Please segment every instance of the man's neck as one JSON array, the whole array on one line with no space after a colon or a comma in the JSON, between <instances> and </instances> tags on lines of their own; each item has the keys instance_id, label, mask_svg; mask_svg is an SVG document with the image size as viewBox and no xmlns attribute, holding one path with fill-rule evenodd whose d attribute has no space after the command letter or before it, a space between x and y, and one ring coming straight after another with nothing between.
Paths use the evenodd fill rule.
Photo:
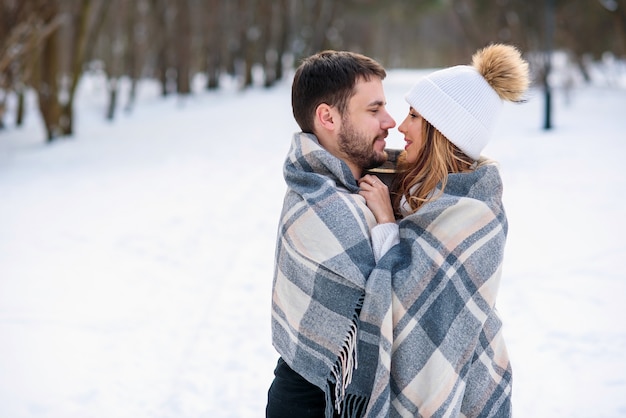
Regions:
<instances>
[{"instance_id":1,"label":"man's neck","mask_svg":"<svg viewBox=\"0 0 626 418\"><path fill-rule=\"evenodd\" d=\"M354 177L357 181L362 177L363 171L364 171L362 167L357 166L354 164L344 159L343 161L347 164L351 171Z\"/></svg>"}]
</instances>

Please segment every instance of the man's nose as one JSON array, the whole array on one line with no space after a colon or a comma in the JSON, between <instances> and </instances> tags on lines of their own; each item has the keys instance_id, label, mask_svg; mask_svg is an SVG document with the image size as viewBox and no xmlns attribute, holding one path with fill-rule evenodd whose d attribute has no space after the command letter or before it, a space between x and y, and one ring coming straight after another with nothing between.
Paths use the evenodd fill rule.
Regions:
<instances>
[{"instance_id":1,"label":"man's nose","mask_svg":"<svg viewBox=\"0 0 626 418\"><path fill-rule=\"evenodd\" d=\"M385 130L386 129L391 129L395 127L396 126L396 122L395 121L387 111L385 109L385 117L382 124Z\"/></svg>"}]
</instances>

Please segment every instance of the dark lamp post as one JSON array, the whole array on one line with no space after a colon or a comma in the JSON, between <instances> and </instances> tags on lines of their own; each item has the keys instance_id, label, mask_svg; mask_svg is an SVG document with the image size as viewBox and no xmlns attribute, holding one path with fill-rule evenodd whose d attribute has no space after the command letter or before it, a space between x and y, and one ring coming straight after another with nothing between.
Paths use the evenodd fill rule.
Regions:
<instances>
[{"instance_id":1,"label":"dark lamp post","mask_svg":"<svg viewBox=\"0 0 626 418\"><path fill-rule=\"evenodd\" d=\"M544 131L552 129L552 98L549 77L551 70L552 53L554 32L554 0L545 0L545 36L544 67L543 80L545 96Z\"/></svg>"}]
</instances>

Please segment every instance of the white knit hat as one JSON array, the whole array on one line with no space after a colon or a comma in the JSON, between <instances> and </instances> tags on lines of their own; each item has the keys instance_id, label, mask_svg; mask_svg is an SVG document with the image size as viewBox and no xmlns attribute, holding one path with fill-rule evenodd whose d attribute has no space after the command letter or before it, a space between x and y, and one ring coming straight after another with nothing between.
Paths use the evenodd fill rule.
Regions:
<instances>
[{"instance_id":1,"label":"white knit hat","mask_svg":"<svg viewBox=\"0 0 626 418\"><path fill-rule=\"evenodd\" d=\"M447 138L472 159L477 160L489 140L496 120L502 107L502 100L498 94L475 68L471 66L460 65L435 72L421 79L405 96L406 101L425 119L429 122Z\"/></svg>"}]
</instances>

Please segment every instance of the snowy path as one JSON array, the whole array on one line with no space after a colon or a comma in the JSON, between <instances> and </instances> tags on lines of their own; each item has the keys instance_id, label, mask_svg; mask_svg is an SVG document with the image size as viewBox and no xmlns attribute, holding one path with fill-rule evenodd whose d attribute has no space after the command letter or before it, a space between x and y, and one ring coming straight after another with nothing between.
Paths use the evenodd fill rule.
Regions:
<instances>
[{"instance_id":1,"label":"snowy path","mask_svg":"<svg viewBox=\"0 0 626 418\"><path fill-rule=\"evenodd\" d=\"M269 319L275 231L284 191L281 167L295 123L291 119L288 87L239 93L225 92L199 95L182 104L147 96L131 117L121 116L112 126L101 122L101 84L84 84L78 138L48 147L41 145L39 121L30 120L27 129L0 133L0 418L208 417L242 418L263 416L266 393L277 356L271 345ZM514 409L517 417L626 417L626 333L624 301L626 294L626 221L626 177L623 173L626 90L587 87L574 95L571 107L559 106L555 113L558 129L549 133L540 131L541 97L521 107L507 107L487 155L500 160L505 183L505 202L511 225L499 305L514 369ZM416 72L395 72L385 84L391 112L399 123L407 111L401 95L416 77ZM396 130L389 139L390 146L402 145Z\"/></svg>"},{"instance_id":2,"label":"snowy path","mask_svg":"<svg viewBox=\"0 0 626 418\"><path fill-rule=\"evenodd\" d=\"M12 417L45 416L53 417L226 416L257 416L265 394L245 389L251 380L268 386L273 366L267 359L275 356L271 344L268 318L275 228L283 192L280 167L286 148L275 156L275 147L264 147L255 123L237 131L242 138L235 142L211 125L216 120L227 126L236 126L240 117L231 107L192 103L198 113L219 113L202 125L202 116L189 109L178 109L171 101L165 119L153 124L149 112L121 122L131 133L119 138L115 128L50 148L38 146L20 150L3 169L0 186L5 202L0 208L1 257L0 306L0 376L14 376L18 380L0 378L0 410ZM190 135L191 129L205 131L204 135ZM246 163L257 158L258 168Z\"/></svg>"}]
</instances>

